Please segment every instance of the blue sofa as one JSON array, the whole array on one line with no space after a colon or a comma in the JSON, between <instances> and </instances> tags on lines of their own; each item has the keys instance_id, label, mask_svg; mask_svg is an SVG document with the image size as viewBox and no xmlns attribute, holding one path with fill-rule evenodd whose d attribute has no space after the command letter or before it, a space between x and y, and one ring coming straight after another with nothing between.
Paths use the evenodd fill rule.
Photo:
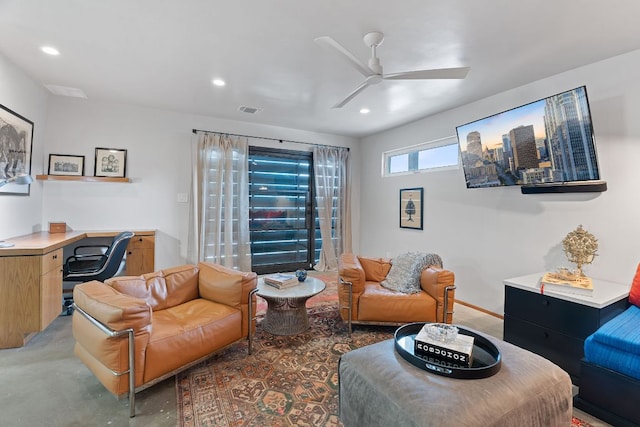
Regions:
<instances>
[{"instance_id":1,"label":"blue sofa","mask_svg":"<svg viewBox=\"0 0 640 427\"><path fill-rule=\"evenodd\" d=\"M640 265L639 265L631 287L629 299L629 307L622 313L603 325L584 341L584 357L581 362L579 392L574 401L575 406L615 426L636 426L640 425L640 368Z\"/></svg>"}]
</instances>

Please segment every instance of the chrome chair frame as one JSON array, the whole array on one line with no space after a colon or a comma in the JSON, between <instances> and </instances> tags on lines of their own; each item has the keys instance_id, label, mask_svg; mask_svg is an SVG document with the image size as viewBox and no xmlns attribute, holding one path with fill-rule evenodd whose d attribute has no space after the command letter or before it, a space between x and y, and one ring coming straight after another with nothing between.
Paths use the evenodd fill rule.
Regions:
<instances>
[{"instance_id":1,"label":"chrome chair frame","mask_svg":"<svg viewBox=\"0 0 640 427\"><path fill-rule=\"evenodd\" d=\"M183 371L206 360L242 340L238 340L226 346L200 358L180 367L136 388L135 385L135 349L134 330L131 328L120 330L114 330L110 328L73 303L74 312L81 315L105 334L110 337L122 337L126 335L128 339L128 360L129 368L121 372L111 371L112 375L119 376L129 374L129 381L128 394L130 411L128 415L132 418L135 417L135 394ZM256 319L253 309L253 297L257 291L257 288L250 291L248 299L248 332L247 336L248 344L248 354L250 355L252 351L253 329L253 323Z\"/></svg>"}]
</instances>

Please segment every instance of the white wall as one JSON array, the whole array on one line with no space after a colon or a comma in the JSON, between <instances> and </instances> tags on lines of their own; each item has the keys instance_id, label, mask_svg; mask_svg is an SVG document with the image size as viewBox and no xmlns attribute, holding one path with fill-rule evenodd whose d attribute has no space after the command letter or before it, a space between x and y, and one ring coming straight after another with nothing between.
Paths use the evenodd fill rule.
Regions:
<instances>
[{"instance_id":1,"label":"white wall","mask_svg":"<svg viewBox=\"0 0 640 427\"><path fill-rule=\"evenodd\" d=\"M42 168L47 170L48 154L85 155L85 175L94 175L95 147L127 149L127 176L133 180L132 184L44 181L42 221L45 225L50 221L64 221L74 230L95 229L157 229L156 268L164 268L185 262L188 228L188 203L177 203L177 193L189 193L191 174L191 148L195 140L192 129L200 129L349 147L357 160L359 148L356 140L351 138L241 122L197 116L134 106L52 96L48 113L47 139ZM306 145L263 141L264 145L287 149L310 150L312 146ZM357 243L359 236L356 232L354 239ZM355 175L359 174L356 161ZM354 215L359 215L356 205Z\"/></svg>"},{"instance_id":2,"label":"white wall","mask_svg":"<svg viewBox=\"0 0 640 427\"><path fill-rule=\"evenodd\" d=\"M163 268L183 262L186 250L188 205L176 201L177 194L189 192L190 156L194 128L351 147L354 162L353 203L354 251L365 255L392 256L411 249L441 253L447 266L457 274L458 298L500 314L503 310L503 279L567 265L559 243L567 233L582 224L600 240L599 258L585 270L589 275L629 284L639 257L633 241L640 230L635 168L640 152L640 84L633 72L640 67L640 50L535 82L420 121L364 139L361 144L350 138L139 107L48 96L41 86L0 55L0 102L35 122L32 173L46 173L48 153L86 155L86 175L93 175L94 147L127 148L127 175L133 179L133 184L58 182L37 182L31 185L30 197L0 195L0 238L29 233L50 221L66 221L73 229L158 229L157 268ZM593 117L602 178L608 182L609 190L603 193L522 195L518 188L466 189L462 170L421 174L382 179L380 174L381 152L456 134L454 127L583 84L587 86ZM421 231L398 228L398 189L409 187L425 187L425 229ZM293 148L309 147L265 142L265 145Z\"/></svg>"},{"instance_id":3,"label":"white wall","mask_svg":"<svg viewBox=\"0 0 640 427\"><path fill-rule=\"evenodd\" d=\"M41 172L40 165L42 161L43 145L46 138L44 130L46 125L47 93L42 86L28 77L23 72L0 53L0 104L28 119L34 123L34 129L32 151L32 167L33 175ZM30 185L30 195L10 195L0 193L0 239L29 233L40 228L42 207L42 187L37 183Z\"/></svg>"},{"instance_id":4,"label":"white wall","mask_svg":"<svg viewBox=\"0 0 640 427\"><path fill-rule=\"evenodd\" d=\"M629 284L640 259L640 250L634 241L640 234L640 201L638 197L638 165L640 158L640 82L636 75L640 65L640 50L526 85L389 131L364 138L362 144L362 169L360 246L363 254L374 256L394 256L405 251L416 250L440 253L447 268L455 272L457 285L456 298L497 313L503 313L503 279L537 272L550 271L562 265L570 266L560 246L565 235L581 224L599 240L598 258L584 270L588 276ZM475 189L466 189L463 170L435 172L382 179L380 168L382 152L456 134L455 127L580 85L586 85L590 102L602 179L608 182L608 191L601 193L523 195L518 187ZM398 225L399 189L410 187L425 187L424 231L400 229Z\"/></svg>"}]
</instances>

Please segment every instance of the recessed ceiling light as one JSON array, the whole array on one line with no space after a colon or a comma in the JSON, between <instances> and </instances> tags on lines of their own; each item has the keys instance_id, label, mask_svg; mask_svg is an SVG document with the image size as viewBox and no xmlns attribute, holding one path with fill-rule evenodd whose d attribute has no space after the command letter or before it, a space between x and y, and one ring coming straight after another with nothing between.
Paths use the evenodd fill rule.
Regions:
<instances>
[{"instance_id":1,"label":"recessed ceiling light","mask_svg":"<svg viewBox=\"0 0 640 427\"><path fill-rule=\"evenodd\" d=\"M44 46L40 49L46 54L55 56L60 54L60 53L56 48L49 46Z\"/></svg>"},{"instance_id":2,"label":"recessed ceiling light","mask_svg":"<svg viewBox=\"0 0 640 427\"><path fill-rule=\"evenodd\" d=\"M221 87L226 85L225 81L221 79L213 79L212 82L215 86L219 86Z\"/></svg>"},{"instance_id":3,"label":"recessed ceiling light","mask_svg":"<svg viewBox=\"0 0 640 427\"><path fill-rule=\"evenodd\" d=\"M371 111L367 108L361 108L360 111L361 114L367 114Z\"/></svg>"}]
</instances>

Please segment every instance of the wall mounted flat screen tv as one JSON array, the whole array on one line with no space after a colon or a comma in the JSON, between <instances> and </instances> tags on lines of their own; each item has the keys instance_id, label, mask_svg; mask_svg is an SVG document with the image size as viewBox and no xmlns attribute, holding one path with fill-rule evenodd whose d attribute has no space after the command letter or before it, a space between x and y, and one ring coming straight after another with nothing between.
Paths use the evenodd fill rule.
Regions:
<instances>
[{"instance_id":1,"label":"wall mounted flat screen tv","mask_svg":"<svg viewBox=\"0 0 640 427\"><path fill-rule=\"evenodd\" d=\"M478 188L516 185L531 186L542 186L552 184L583 183L600 179L591 118L586 88L583 86L460 126L456 128L467 188Z\"/></svg>"}]
</instances>

